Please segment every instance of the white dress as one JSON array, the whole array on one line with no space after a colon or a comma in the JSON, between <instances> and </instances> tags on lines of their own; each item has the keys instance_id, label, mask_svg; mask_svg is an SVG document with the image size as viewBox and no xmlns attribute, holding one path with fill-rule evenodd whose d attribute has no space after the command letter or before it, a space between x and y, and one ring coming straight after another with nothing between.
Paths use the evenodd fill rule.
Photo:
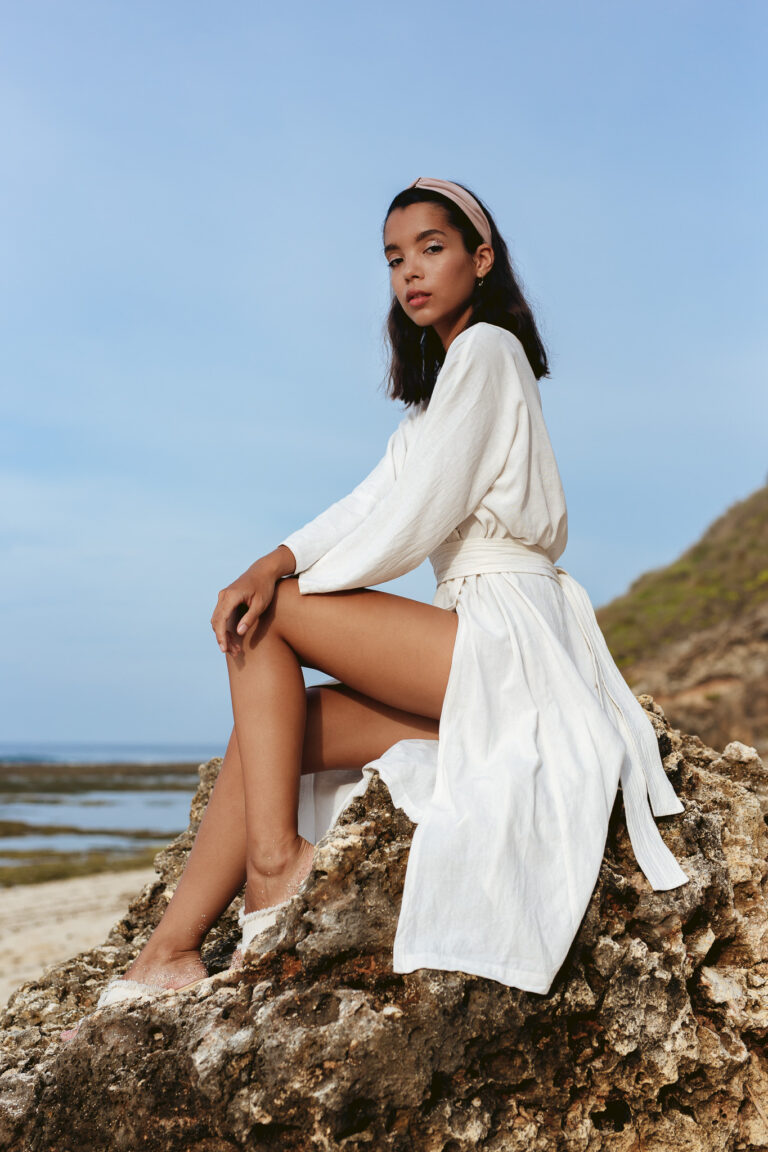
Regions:
<instances>
[{"instance_id":1,"label":"white dress","mask_svg":"<svg viewBox=\"0 0 768 1152\"><path fill-rule=\"evenodd\" d=\"M409 572L429 556L438 582L433 604L458 613L458 628L437 739L403 739L361 770L330 771L300 778L299 833L314 842L328 830L352 798L363 792L374 769L387 784L394 802L416 823L393 950L393 971L403 973L424 967L476 974L531 992L546 993L567 954L593 892L604 852L609 818L620 781L631 842L638 862L654 890L675 888L688 879L662 840L653 817L684 811L664 771L652 725L610 657L586 591L556 562L567 542L567 513L561 481L542 412L538 384L517 336L483 321L463 330L450 344L429 402L406 411L377 467L352 492L282 542L294 552L300 593L320 593L379 584Z\"/></svg>"}]
</instances>

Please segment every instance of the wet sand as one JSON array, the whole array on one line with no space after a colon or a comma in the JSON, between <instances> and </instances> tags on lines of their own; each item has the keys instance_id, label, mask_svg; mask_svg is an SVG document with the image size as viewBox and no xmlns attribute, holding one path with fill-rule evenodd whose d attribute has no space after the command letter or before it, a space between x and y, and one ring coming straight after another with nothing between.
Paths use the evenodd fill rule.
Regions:
<instances>
[{"instance_id":1,"label":"wet sand","mask_svg":"<svg viewBox=\"0 0 768 1152\"><path fill-rule=\"evenodd\" d=\"M115 922L121 918L129 903L145 885L157 877L152 867L136 870L99 874L0 889L0 1005L4 1006L11 993L23 983L40 977L46 968L102 943Z\"/></svg>"}]
</instances>

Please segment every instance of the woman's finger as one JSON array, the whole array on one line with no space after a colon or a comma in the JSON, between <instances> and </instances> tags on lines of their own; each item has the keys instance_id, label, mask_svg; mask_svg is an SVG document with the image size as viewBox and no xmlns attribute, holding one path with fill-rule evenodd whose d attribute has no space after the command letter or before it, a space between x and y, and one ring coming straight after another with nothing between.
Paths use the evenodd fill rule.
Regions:
<instances>
[{"instance_id":1,"label":"woman's finger","mask_svg":"<svg viewBox=\"0 0 768 1152\"><path fill-rule=\"evenodd\" d=\"M226 635L226 645L225 654L227 654L235 657L241 655L242 649L239 639L235 633L228 631Z\"/></svg>"},{"instance_id":2,"label":"woman's finger","mask_svg":"<svg viewBox=\"0 0 768 1152\"><path fill-rule=\"evenodd\" d=\"M227 625L233 610L237 605L239 598L238 594L230 589L226 589L219 593L219 599L211 619L211 625L216 636L217 641L222 652L227 652Z\"/></svg>"},{"instance_id":3,"label":"woman's finger","mask_svg":"<svg viewBox=\"0 0 768 1152\"><path fill-rule=\"evenodd\" d=\"M271 592L264 585L263 579L254 579L246 580L243 578L219 592L217 604L211 619L211 624L222 652L234 654L241 649L237 639L247 633L267 607L271 600Z\"/></svg>"},{"instance_id":4,"label":"woman's finger","mask_svg":"<svg viewBox=\"0 0 768 1152\"><path fill-rule=\"evenodd\" d=\"M244 635L260 616L263 609L259 602L253 601L236 624L235 632L240 636Z\"/></svg>"},{"instance_id":5,"label":"woman's finger","mask_svg":"<svg viewBox=\"0 0 768 1152\"><path fill-rule=\"evenodd\" d=\"M222 617L217 610L211 618L211 625L220 648L223 652L226 651L226 625L225 618Z\"/></svg>"}]
</instances>

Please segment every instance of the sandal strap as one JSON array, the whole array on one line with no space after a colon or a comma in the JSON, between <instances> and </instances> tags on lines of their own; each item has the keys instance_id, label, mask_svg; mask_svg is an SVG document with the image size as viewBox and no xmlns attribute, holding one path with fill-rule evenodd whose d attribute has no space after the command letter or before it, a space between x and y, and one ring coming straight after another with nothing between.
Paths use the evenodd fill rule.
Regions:
<instances>
[{"instance_id":1,"label":"sandal strap","mask_svg":"<svg viewBox=\"0 0 768 1152\"><path fill-rule=\"evenodd\" d=\"M151 997L161 990L156 987L145 983L128 979L114 978L103 990L97 1002L96 1009L102 1008L121 1001Z\"/></svg>"},{"instance_id":2,"label":"sandal strap","mask_svg":"<svg viewBox=\"0 0 768 1152\"><path fill-rule=\"evenodd\" d=\"M287 907L291 902L290 898L273 905L246 914L242 908L238 915L238 922L242 932L241 949L245 949L254 937L274 924L281 909Z\"/></svg>"}]
</instances>

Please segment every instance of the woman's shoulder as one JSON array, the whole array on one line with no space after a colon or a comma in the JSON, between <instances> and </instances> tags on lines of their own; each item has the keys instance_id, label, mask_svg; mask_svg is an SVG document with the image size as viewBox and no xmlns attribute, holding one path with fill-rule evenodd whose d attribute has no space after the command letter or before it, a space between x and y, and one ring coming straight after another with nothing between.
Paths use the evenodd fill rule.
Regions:
<instances>
[{"instance_id":1,"label":"woman's shoulder","mask_svg":"<svg viewBox=\"0 0 768 1152\"><path fill-rule=\"evenodd\" d=\"M485 379L504 382L504 392L525 399L529 404L533 402L540 403L538 384L521 340L511 331L496 324L484 321L479 321L461 332L450 345L443 366L448 366L450 354L457 344L456 359L451 360L454 367L448 372L458 371L462 377L468 373L473 376L476 364Z\"/></svg>"},{"instance_id":2,"label":"woman's shoulder","mask_svg":"<svg viewBox=\"0 0 768 1152\"><path fill-rule=\"evenodd\" d=\"M493 356L506 352L511 353L516 357L521 354L525 357L523 345L517 336L509 330L498 325L485 321L479 321L466 328L455 337L448 349L448 353L455 349L466 348L477 349L480 353Z\"/></svg>"},{"instance_id":3,"label":"woman's shoulder","mask_svg":"<svg viewBox=\"0 0 768 1152\"><path fill-rule=\"evenodd\" d=\"M525 375L522 365L527 363L522 343L512 332L490 322L479 321L460 332L449 345L443 363L438 372L432 395L419 406L421 412L433 407L432 401L439 396L445 404L451 405L457 396L466 394L474 397L473 403L478 404L481 394L487 403L494 404L504 399L522 396L526 392Z\"/></svg>"}]
</instances>

